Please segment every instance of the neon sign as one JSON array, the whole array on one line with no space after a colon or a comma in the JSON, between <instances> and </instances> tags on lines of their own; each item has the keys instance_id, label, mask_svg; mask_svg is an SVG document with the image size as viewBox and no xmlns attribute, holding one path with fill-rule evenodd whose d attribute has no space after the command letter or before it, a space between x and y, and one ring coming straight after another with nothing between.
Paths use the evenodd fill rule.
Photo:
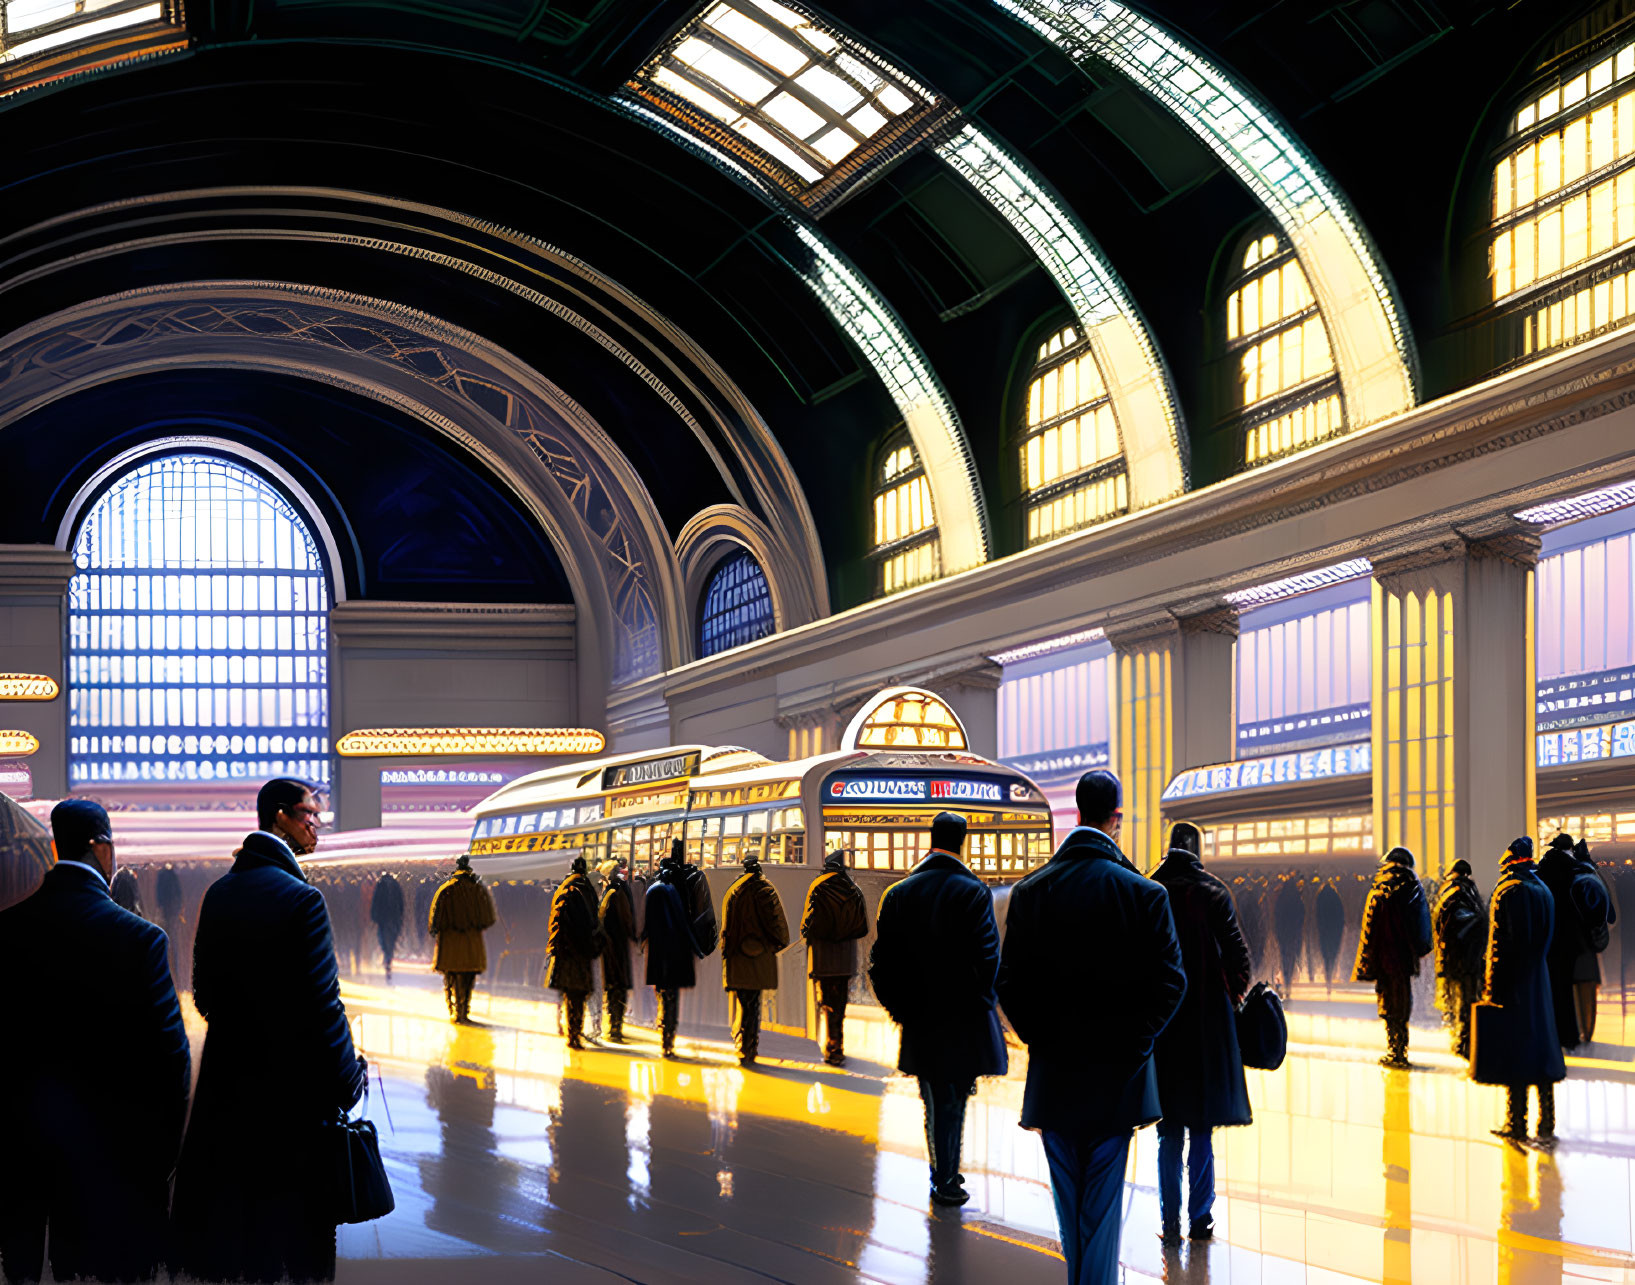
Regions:
<instances>
[{"instance_id":1,"label":"neon sign","mask_svg":"<svg viewBox=\"0 0 1635 1285\"><path fill-rule=\"evenodd\" d=\"M1197 768L1179 773L1161 795L1165 802L1284 784L1309 782L1339 776L1368 774L1372 771L1371 744L1362 743Z\"/></svg>"},{"instance_id":2,"label":"neon sign","mask_svg":"<svg viewBox=\"0 0 1635 1285\"><path fill-rule=\"evenodd\" d=\"M604 771L602 787L605 791L658 783L692 776L697 772L700 756L695 752L681 754L613 766Z\"/></svg>"}]
</instances>

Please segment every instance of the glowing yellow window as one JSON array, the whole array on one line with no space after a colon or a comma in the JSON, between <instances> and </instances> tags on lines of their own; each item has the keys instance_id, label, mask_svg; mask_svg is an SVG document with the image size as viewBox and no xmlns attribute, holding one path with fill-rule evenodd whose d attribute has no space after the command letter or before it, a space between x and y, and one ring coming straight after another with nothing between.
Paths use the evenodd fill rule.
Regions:
<instances>
[{"instance_id":1,"label":"glowing yellow window","mask_svg":"<svg viewBox=\"0 0 1635 1285\"><path fill-rule=\"evenodd\" d=\"M876 476L871 541L878 567L877 586L881 593L889 594L935 578L940 571L934 513L928 479L911 444L901 437L886 447Z\"/></svg>"},{"instance_id":2,"label":"glowing yellow window","mask_svg":"<svg viewBox=\"0 0 1635 1285\"><path fill-rule=\"evenodd\" d=\"M1094 354L1074 326L1059 331L1039 347L1029 383L1019 446L1019 473L1025 505L1028 543L1035 543L1120 514L1128 510L1128 485L1119 430Z\"/></svg>"}]
</instances>

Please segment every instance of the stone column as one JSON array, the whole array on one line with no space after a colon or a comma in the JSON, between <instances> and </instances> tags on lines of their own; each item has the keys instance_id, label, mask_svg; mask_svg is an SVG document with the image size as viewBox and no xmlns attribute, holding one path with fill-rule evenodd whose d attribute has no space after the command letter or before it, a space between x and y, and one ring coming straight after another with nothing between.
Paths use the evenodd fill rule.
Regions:
<instances>
[{"instance_id":1,"label":"stone column","mask_svg":"<svg viewBox=\"0 0 1635 1285\"><path fill-rule=\"evenodd\" d=\"M1375 560L1372 617L1374 835L1380 852L1399 845L1412 851L1421 874L1439 878L1457 858L1467 859L1477 870L1489 870L1512 838L1536 830L1534 568L1541 543L1535 533L1505 528L1496 532L1456 533L1407 553Z\"/></svg>"},{"instance_id":2,"label":"stone column","mask_svg":"<svg viewBox=\"0 0 1635 1285\"><path fill-rule=\"evenodd\" d=\"M21 730L37 738L41 748L26 759L35 798L61 798L69 791L69 743L67 651L67 585L75 570L71 554L49 545L0 545L0 671L45 675L56 682L60 693L50 701L0 701L0 730Z\"/></svg>"}]
</instances>

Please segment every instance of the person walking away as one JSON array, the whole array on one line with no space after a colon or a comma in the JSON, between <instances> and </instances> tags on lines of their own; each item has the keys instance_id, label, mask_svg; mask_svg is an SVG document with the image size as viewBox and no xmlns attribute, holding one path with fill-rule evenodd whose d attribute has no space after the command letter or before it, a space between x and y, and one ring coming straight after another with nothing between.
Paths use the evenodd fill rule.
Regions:
<instances>
[{"instance_id":1,"label":"person walking away","mask_svg":"<svg viewBox=\"0 0 1635 1285\"><path fill-rule=\"evenodd\" d=\"M402 931L405 915L405 899L401 885L393 875L386 873L378 879L371 894L370 919L375 926L381 951L385 976L389 984L392 974L392 967L397 943Z\"/></svg>"},{"instance_id":2,"label":"person walking away","mask_svg":"<svg viewBox=\"0 0 1635 1285\"><path fill-rule=\"evenodd\" d=\"M1610 925L1617 918L1606 886L1582 839L1575 845L1570 835L1558 834L1536 865L1537 876L1551 893L1557 915L1548 960L1557 1032L1564 1048L1571 1050L1593 1039L1600 974L1598 955L1610 943Z\"/></svg>"},{"instance_id":3,"label":"person walking away","mask_svg":"<svg viewBox=\"0 0 1635 1285\"><path fill-rule=\"evenodd\" d=\"M606 1035L609 1043L624 1044L623 1024L632 983L631 942L636 939L634 907L630 885L623 865L616 865L608 872L605 888L598 912L598 922L602 937L602 972L607 1020Z\"/></svg>"},{"instance_id":4,"label":"person walking away","mask_svg":"<svg viewBox=\"0 0 1635 1285\"><path fill-rule=\"evenodd\" d=\"M110 894L115 904L139 917L146 918L141 905L139 885L135 873L128 867L120 867L114 874L110 887Z\"/></svg>"},{"instance_id":5,"label":"person walking away","mask_svg":"<svg viewBox=\"0 0 1635 1285\"><path fill-rule=\"evenodd\" d=\"M1314 906L1319 946L1323 961L1325 986L1331 990L1341 950L1345 925L1344 905L1333 878L1324 881L1317 895Z\"/></svg>"},{"instance_id":6,"label":"person walking away","mask_svg":"<svg viewBox=\"0 0 1635 1285\"><path fill-rule=\"evenodd\" d=\"M752 856L743 859L744 874L728 889L721 908L723 987L732 994L732 1032L740 1066L753 1066L757 1060L763 991L778 989L777 956L790 942L785 913L777 890L765 876L759 860Z\"/></svg>"},{"instance_id":7,"label":"person walking away","mask_svg":"<svg viewBox=\"0 0 1635 1285\"><path fill-rule=\"evenodd\" d=\"M366 1066L354 1048L339 990L334 941L324 901L296 861L316 848L319 806L306 783L286 778L266 782L256 799L259 829L246 837L230 871L209 887L201 909L194 952L193 1001L208 1025L195 1099L176 1177L173 1216L176 1255L172 1272L206 1281L328 1281L334 1278L336 1213L327 1183L316 1176L332 1173L335 1162L324 1128L357 1103L365 1088Z\"/></svg>"},{"instance_id":8,"label":"person walking away","mask_svg":"<svg viewBox=\"0 0 1635 1285\"><path fill-rule=\"evenodd\" d=\"M1472 1078L1480 1083L1505 1085L1507 1097L1506 1123L1497 1136L1518 1141L1526 1138L1528 1086L1535 1086L1538 1102L1537 1141L1548 1146L1555 1138L1554 1085L1565 1078L1566 1066L1556 1027L1547 955L1557 916L1553 898L1535 870L1533 842L1525 836L1513 841L1501 859L1502 874L1492 894L1486 961L1485 1002L1501 1008L1497 1037L1485 1042L1479 1032L1473 1046Z\"/></svg>"},{"instance_id":9,"label":"person walking away","mask_svg":"<svg viewBox=\"0 0 1635 1285\"><path fill-rule=\"evenodd\" d=\"M687 866L677 846L661 862L656 878L648 887L645 898L643 939L648 953L644 981L655 990L662 1056L674 1058L679 1015L680 991L696 985L696 960L709 952L700 950Z\"/></svg>"},{"instance_id":10,"label":"person walking away","mask_svg":"<svg viewBox=\"0 0 1635 1285\"><path fill-rule=\"evenodd\" d=\"M877 999L901 1029L898 1070L917 1078L925 1112L932 1202L956 1207L969 1199L959 1167L964 1115L978 1077L1005 1075L1009 1059L996 1011L995 981L999 959L999 941L990 890L960 859L968 828L964 816L944 811L932 819L929 850L905 878L885 889L876 914L876 939L870 955L869 974Z\"/></svg>"},{"instance_id":11,"label":"person walking away","mask_svg":"<svg viewBox=\"0 0 1635 1285\"><path fill-rule=\"evenodd\" d=\"M1470 864L1462 859L1454 863L1439 889L1432 915L1435 944L1439 1002L1445 1021L1453 1031L1455 1050L1459 1057L1469 1059L1471 1007L1481 998L1488 932L1487 909L1473 879Z\"/></svg>"},{"instance_id":12,"label":"person walking away","mask_svg":"<svg viewBox=\"0 0 1635 1285\"><path fill-rule=\"evenodd\" d=\"M1375 982L1378 1013L1386 1024L1388 1051L1380 1064L1394 1068L1407 1068L1408 1022L1411 1015L1413 979L1419 974L1419 960L1432 950L1431 920L1424 893L1414 873L1414 859L1407 849L1396 846L1383 857L1366 898L1353 981Z\"/></svg>"},{"instance_id":13,"label":"person walking away","mask_svg":"<svg viewBox=\"0 0 1635 1285\"><path fill-rule=\"evenodd\" d=\"M1236 1028L1236 1006L1249 988L1251 974L1246 946L1238 928L1234 903L1226 884L1202 867L1200 831L1186 822L1172 827L1168 854L1151 877L1167 890L1187 986L1178 1011L1156 1040L1154 1056L1162 1116L1157 1127L1162 1238L1167 1245L1179 1244L1183 1145L1189 1135L1188 1238L1204 1241L1212 1236L1215 1192L1212 1129L1253 1123Z\"/></svg>"},{"instance_id":14,"label":"person walking away","mask_svg":"<svg viewBox=\"0 0 1635 1285\"><path fill-rule=\"evenodd\" d=\"M469 1007L476 977L486 970L486 951L483 933L497 921L493 900L488 890L471 868L469 855L463 853L456 861L455 874L440 886L432 899L427 928L434 939L433 969L444 975L446 999L451 1017L457 1024L469 1022Z\"/></svg>"},{"instance_id":15,"label":"person walking away","mask_svg":"<svg viewBox=\"0 0 1635 1285\"><path fill-rule=\"evenodd\" d=\"M1306 909L1302 892L1302 882L1290 871L1280 880L1280 887L1274 902L1273 914L1281 967L1281 983L1285 994L1291 993L1301 957L1306 923Z\"/></svg>"},{"instance_id":16,"label":"person walking away","mask_svg":"<svg viewBox=\"0 0 1635 1285\"><path fill-rule=\"evenodd\" d=\"M18 1285L40 1281L47 1261L56 1280L151 1281L164 1261L170 1178L181 1142L191 1074L189 1045L168 964L168 943L162 930L114 903L109 891L117 866L109 814L91 799L71 798L56 805L49 819L58 859L31 896L0 913L0 970L28 986L27 1041L20 1034L0 1063L0 1276Z\"/></svg>"},{"instance_id":17,"label":"person walking away","mask_svg":"<svg viewBox=\"0 0 1635 1285\"><path fill-rule=\"evenodd\" d=\"M1177 1013L1186 990L1186 976L1165 887L1140 875L1115 843L1122 819L1121 785L1113 773L1099 769L1082 775L1075 789L1079 820L1050 861L1021 880L1012 890L998 988L1005 1014L1030 1053L1020 1124L1042 1134L1070 1285L1114 1285L1117 1280L1123 1182L1133 1130L1158 1120L1161 1110L1153 1053L1157 1039ZM1083 1019L1063 1008L1063 997L1093 997L1097 1012Z\"/></svg>"},{"instance_id":18,"label":"person walking away","mask_svg":"<svg viewBox=\"0 0 1635 1285\"><path fill-rule=\"evenodd\" d=\"M820 1017L824 1027L823 1054L828 1066L844 1065L844 1024L851 982L857 971L857 941L868 934L866 904L862 893L848 872L845 851L834 851L825 856L823 872L809 887L799 931L808 944L808 974L818 987Z\"/></svg>"},{"instance_id":19,"label":"person walking away","mask_svg":"<svg viewBox=\"0 0 1635 1285\"><path fill-rule=\"evenodd\" d=\"M569 875L557 886L550 903L547 944L547 964L542 985L561 992L565 1008L565 1031L568 1048L577 1050L584 1047L584 1021L586 1000L594 985L593 964L602 951L604 941L599 925L585 857L579 856L572 861Z\"/></svg>"}]
</instances>

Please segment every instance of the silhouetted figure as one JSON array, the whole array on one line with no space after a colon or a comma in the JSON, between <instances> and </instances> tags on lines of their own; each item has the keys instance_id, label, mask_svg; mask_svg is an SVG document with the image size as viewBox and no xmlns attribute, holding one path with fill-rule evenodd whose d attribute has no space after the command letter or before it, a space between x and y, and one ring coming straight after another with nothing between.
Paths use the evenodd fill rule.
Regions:
<instances>
[{"instance_id":1,"label":"silhouetted figure","mask_svg":"<svg viewBox=\"0 0 1635 1285\"><path fill-rule=\"evenodd\" d=\"M1265 907L1266 887L1264 877L1253 874L1247 877L1242 893L1235 899L1239 911L1240 927L1249 954L1253 976L1265 944Z\"/></svg>"},{"instance_id":2,"label":"silhouetted figure","mask_svg":"<svg viewBox=\"0 0 1635 1285\"><path fill-rule=\"evenodd\" d=\"M1345 913L1343 901L1332 878L1324 882L1317 895L1314 907L1319 947L1323 962L1325 985L1331 988L1338 963L1345 929Z\"/></svg>"},{"instance_id":3,"label":"silhouetted figure","mask_svg":"<svg viewBox=\"0 0 1635 1285\"><path fill-rule=\"evenodd\" d=\"M48 1239L50 1266L56 1279L151 1280L164 1261L169 1179L181 1141L191 1070L189 1047L168 965L164 932L118 906L108 892L117 864L106 810L88 799L72 798L56 805L50 823L59 859L30 896L0 914L0 975L29 987L26 1020L14 1009L7 1052L0 1056L0 1274L15 1285L42 1278Z\"/></svg>"},{"instance_id":4,"label":"silhouetted figure","mask_svg":"<svg viewBox=\"0 0 1635 1285\"><path fill-rule=\"evenodd\" d=\"M1446 1024L1453 1030L1455 1050L1460 1057L1469 1059L1471 1006L1481 998L1488 930L1486 907L1472 877L1470 864L1462 859L1454 863L1439 890L1432 914L1440 1004Z\"/></svg>"},{"instance_id":5,"label":"silhouetted figure","mask_svg":"<svg viewBox=\"0 0 1635 1285\"><path fill-rule=\"evenodd\" d=\"M295 860L316 847L319 808L310 789L300 781L276 779L263 785L256 804L260 829L247 836L230 872L210 886L201 908L194 954L193 1000L208 1024L195 1100L176 1178L174 1212L176 1271L206 1281L326 1281L335 1275L335 1213L326 1178L335 1162L323 1129L359 1100L365 1085L365 1065L355 1051L339 990L334 943L324 901Z\"/></svg>"},{"instance_id":6,"label":"silhouetted figure","mask_svg":"<svg viewBox=\"0 0 1635 1285\"><path fill-rule=\"evenodd\" d=\"M898 1068L917 1078L925 1110L932 1200L943 1205L962 1205L968 1198L959 1166L965 1109L978 1077L1005 1074L1009 1061L996 1011L995 981L999 960L999 941L990 891L960 858L968 827L964 816L942 811L932 821L929 851L905 878L886 889L877 912L877 936L870 956L870 976L877 999L902 1030Z\"/></svg>"},{"instance_id":7,"label":"silhouetted figure","mask_svg":"<svg viewBox=\"0 0 1635 1285\"><path fill-rule=\"evenodd\" d=\"M347 976L356 976L360 969L363 944L363 904L361 883L357 878L342 878L336 880L332 894L333 930L339 946L338 957Z\"/></svg>"},{"instance_id":8,"label":"silhouetted figure","mask_svg":"<svg viewBox=\"0 0 1635 1285\"><path fill-rule=\"evenodd\" d=\"M110 888L110 894L116 905L140 917L145 917L141 904L139 885L134 871L127 867L121 867L115 872Z\"/></svg>"},{"instance_id":9,"label":"silhouetted figure","mask_svg":"<svg viewBox=\"0 0 1635 1285\"><path fill-rule=\"evenodd\" d=\"M1153 1052L1156 1039L1175 1015L1187 986L1166 889L1136 872L1115 843L1122 818L1120 782L1111 772L1093 771L1082 776L1075 791L1080 821L1048 863L1018 882L1011 894L999 991L1007 1017L1030 1053L1020 1124L1040 1130L1052 1183L1070 1285L1113 1285L1117 1278L1123 1181L1133 1130L1158 1119L1161 1111ZM1095 1013L1081 1016L1062 1003L1064 996L1094 1001Z\"/></svg>"},{"instance_id":10,"label":"silhouetted figure","mask_svg":"<svg viewBox=\"0 0 1635 1285\"><path fill-rule=\"evenodd\" d=\"M1274 902L1273 915L1279 950L1282 985L1286 994L1291 990L1297 973L1304 939L1306 916L1301 881L1291 873L1284 876Z\"/></svg>"},{"instance_id":11,"label":"silhouetted figure","mask_svg":"<svg viewBox=\"0 0 1635 1285\"><path fill-rule=\"evenodd\" d=\"M180 879L173 866L167 864L158 872L155 882L155 901L159 925L167 934L170 963L173 979L179 983L187 981L181 972L183 962L180 958L183 896Z\"/></svg>"},{"instance_id":12,"label":"silhouetted figure","mask_svg":"<svg viewBox=\"0 0 1635 1285\"><path fill-rule=\"evenodd\" d=\"M1635 863L1626 859L1625 865L1619 867L1614 879L1616 889L1617 907L1623 917L1623 924L1620 930L1619 965L1620 992L1623 1003L1627 1005L1630 986L1630 976L1635 970Z\"/></svg>"},{"instance_id":13,"label":"silhouetted figure","mask_svg":"<svg viewBox=\"0 0 1635 1285\"><path fill-rule=\"evenodd\" d=\"M370 900L370 918L375 927L381 951L386 979L390 980L397 943L402 931L405 915L405 900L401 885L395 877L388 873L382 875L375 884Z\"/></svg>"},{"instance_id":14,"label":"silhouetted figure","mask_svg":"<svg viewBox=\"0 0 1635 1285\"><path fill-rule=\"evenodd\" d=\"M702 875L684 862L681 841L674 841L670 855L661 861L656 880L649 885L645 899L646 984L654 988L657 1002L657 1019L663 1056L673 1058L679 1017L679 991L696 985L695 961L711 952L701 948L707 938L713 950L715 924L712 906L708 923L702 922L692 899L692 874Z\"/></svg>"},{"instance_id":15,"label":"silhouetted figure","mask_svg":"<svg viewBox=\"0 0 1635 1285\"><path fill-rule=\"evenodd\" d=\"M744 874L726 891L721 912L723 984L733 997L732 1032L740 1066L753 1066L758 1056L762 992L778 989L778 955L790 942L785 913L777 891L763 873L759 860L753 856L743 859Z\"/></svg>"},{"instance_id":16,"label":"silhouetted figure","mask_svg":"<svg viewBox=\"0 0 1635 1285\"><path fill-rule=\"evenodd\" d=\"M430 878L423 878L417 881L414 897L413 921L416 942L425 942L429 935L429 922L431 905L436 891L439 885L437 880Z\"/></svg>"},{"instance_id":17,"label":"silhouetted figure","mask_svg":"<svg viewBox=\"0 0 1635 1285\"><path fill-rule=\"evenodd\" d=\"M1552 1142L1555 1134L1554 1084L1565 1078L1566 1068L1555 1022L1547 959L1556 917L1553 899L1534 869L1532 840L1524 836L1514 841L1501 859L1503 872L1491 898L1485 1000L1502 1008L1500 1026L1489 1044L1477 1036L1471 1074L1478 1083L1503 1084L1507 1091L1507 1121L1498 1136L1518 1140L1527 1136L1527 1086L1536 1086L1539 1106L1537 1135L1540 1142Z\"/></svg>"},{"instance_id":18,"label":"silhouetted figure","mask_svg":"<svg viewBox=\"0 0 1635 1285\"><path fill-rule=\"evenodd\" d=\"M827 1064L838 1067L844 1063L844 1024L851 982L857 971L857 941L866 936L868 929L865 898L847 869L845 851L836 851L826 855L822 874L810 885L799 931L808 944L808 975L818 986L820 1015L824 1026L823 1056Z\"/></svg>"},{"instance_id":19,"label":"silhouetted figure","mask_svg":"<svg viewBox=\"0 0 1635 1285\"><path fill-rule=\"evenodd\" d=\"M1396 847L1384 855L1366 899L1353 981L1375 982L1378 1012L1386 1024L1388 1051L1381 1065L1407 1068L1408 1022L1412 1012L1413 980L1419 973L1419 960L1432 950L1431 920L1424 893L1414 873L1413 856L1404 848Z\"/></svg>"},{"instance_id":20,"label":"silhouetted figure","mask_svg":"<svg viewBox=\"0 0 1635 1285\"><path fill-rule=\"evenodd\" d=\"M1179 1242L1182 1145L1190 1133L1188 1213L1190 1239L1209 1239L1215 1195L1212 1129L1253 1123L1237 1033L1235 1007L1250 987L1249 961L1227 885L1202 867L1201 833L1185 822L1172 827L1168 855L1151 877L1167 890L1186 977L1186 992L1175 1015L1157 1039L1154 1056L1162 1115L1158 1125L1162 1236L1170 1245Z\"/></svg>"},{"instance_id":21,"label":"silhouetted figure","mask_svg":"<svg viewBox=\"0 0 1635 1285\"><path fill-rule=\"evenodd\" d=\"M428 930L434 940L433 969L444 975L446 999L451 1017L458 1023L468 1022L471 997L476 977L487 969L487 961L484 932L497 921L493 898L471 868L469 855L463 853L456 861L456 872L435 892L428 917Z\"/></svg>"},{"instance_id":22,"label":"silhouetted figure","mask_svg":"<svg viewBox=\"0 0 1635 1285\"><path fill-rule=\"evenodd\" d=\"M1610 940L1609 925L1615 918L1610 895L1583 841L1575 845L1570 834L1558 834L1536 865L1537 876L1553 896L1556 922L1547 957L1557 1032L1564 1048L1573 1049L1593 1038L1597 995L1601 977L1598 956Z\"/></svg>"},{"instance_id":23,"label":"silhouetted figure","mask_svg":"<svg viewBox=\"0 0 1635 1285\"><path fill-rule=\"evenodd\" d=\"M612 1043L624 1044L623 1025L632 983L631 943L637 939L632 891L623 866L615 866L608 874L604 893L598 910L598 920L603 939L601 959L607 1022L606 1037Z\"/></svg>"},{"instance_id":24,"label":"silhouetted figure","mask_svg":"<svg viewBox=\"0 0 1635 1285\"><path fill-rule=\"evenodd\" d=\"M565 1010L564 1027L569 1049L583 1049L585 1002L594 985L593 965L604 945L585 859L581 856L573 859L569 875L556 888L550 904L547 949L547 962L543 984L562 993Z\"/></svg>"}]
</instances>

